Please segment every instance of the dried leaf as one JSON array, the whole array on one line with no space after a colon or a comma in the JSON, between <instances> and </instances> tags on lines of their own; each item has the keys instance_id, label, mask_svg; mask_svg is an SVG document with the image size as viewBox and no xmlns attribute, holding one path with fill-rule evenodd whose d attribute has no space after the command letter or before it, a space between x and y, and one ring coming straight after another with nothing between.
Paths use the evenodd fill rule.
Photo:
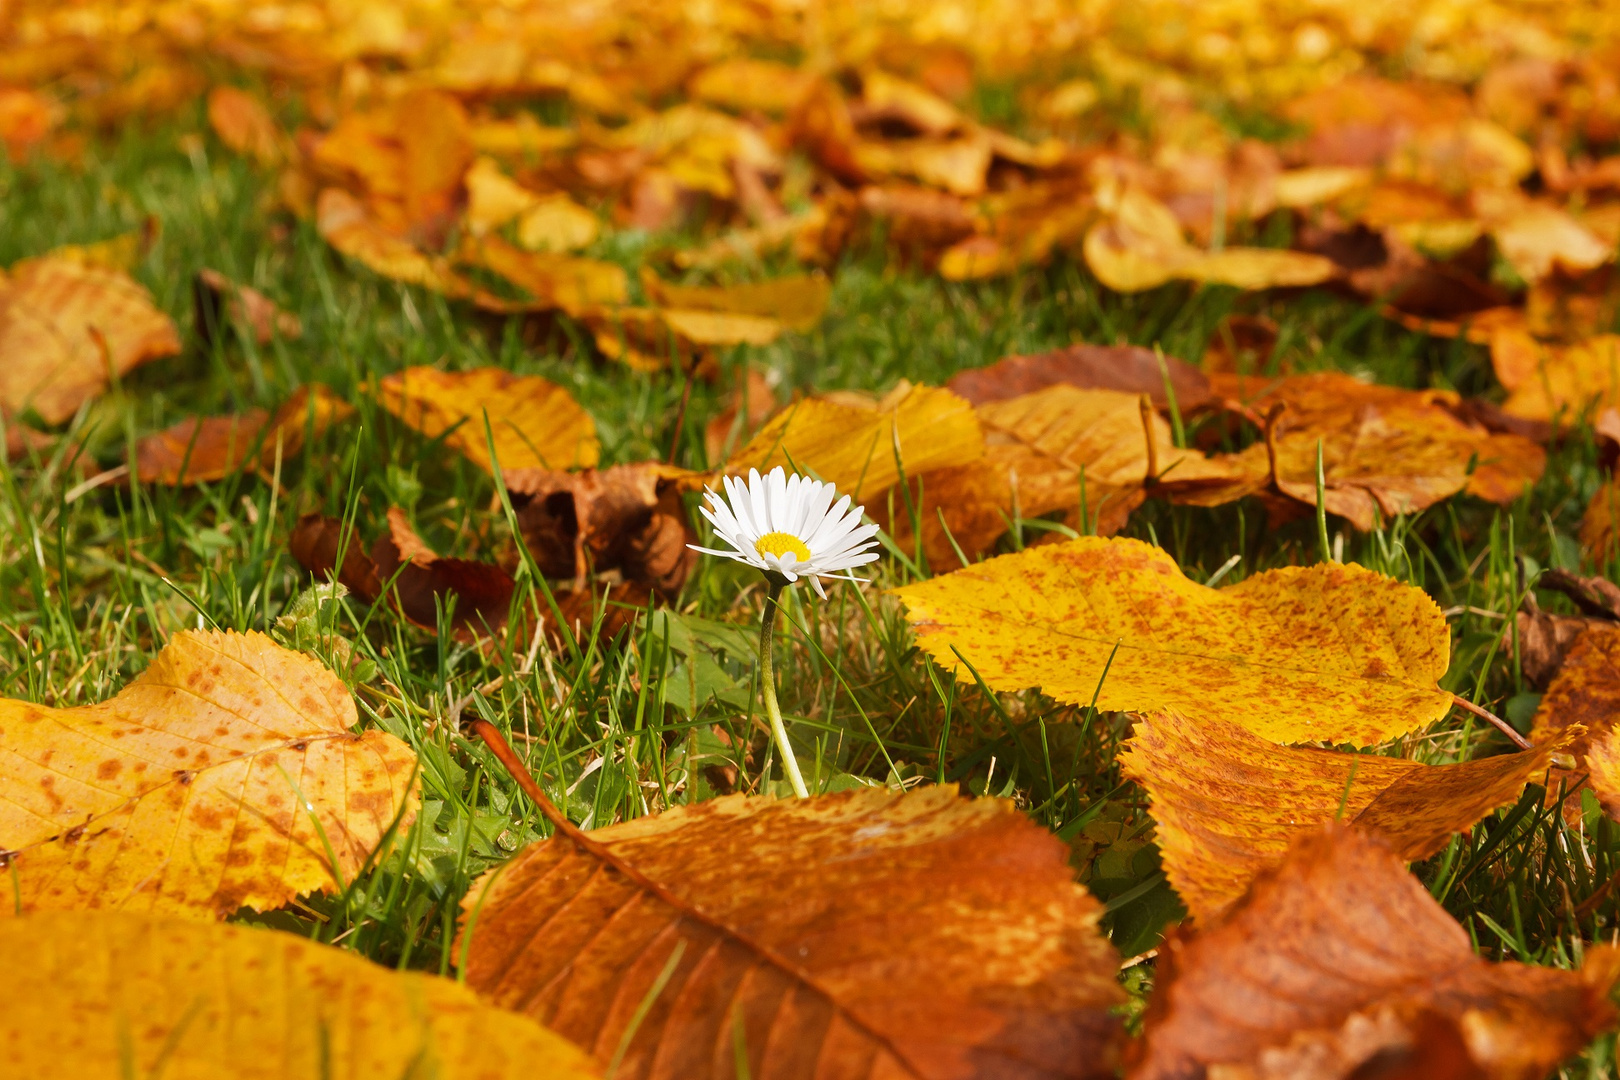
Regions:
<instances>
[{"instance_id":1,"label":"dried leaf","mask_svg":"<svg viewBox=\"0 0 1620 1080\"><path fill-rule=\"evenodd\" d=\"M388 231L378 224L362 203L347 192L329 187L320 192L316 205L317 232L337 251L354 259L381 276L397 281L420 286L451 297L467 297L474 293L472 285L454 272L443 257L425 254L410 242Z\"/></svg>"},{"instance_id":2,"label":"dried leaf","mask_svg":"<svg viewBox=\"0 0 1620 1080\"><path fill-rule=\"evenodd\" d=\"M487 999L539 1019L605 1061L619 1059L618 1076L731 1076L736 1054L760 1080L801 1074L813 1062L822 1077L1108 1077L1117 1066L1118 1022L1108 1011L1119 999L1113 950L1096 932L1100 906L1072 880L1060 843L1001 800L964 800L951 788L933 788L902 795L870 790L791 801L731 796L533 845L472 887L464 906L471 935L465 979ZM664 987L632 1032L633 1017L656 981Z\"/></svg>"},{"instance_id":3,"label":"dried leaf","mask_svg":"<svg viewBox=\"0 0 1620 1080\"><path fill-rule=\"evenodd\" d=\"M302 335L302 325L296 316L281 309L261 292L237 283L215 270L203 268L194 280L194 298L197 330L205 341L212 342L218 330L228 321L242 328L260 345L269 344L278 337L297 341Z\"/></svg>"},{"instance_id":4,"label":"dried leaf","mask_svg":"<svg viewBox=\"0 0 1620 1080\"><path fill-rule=\"evenodd\" d=\"M1357 1072L1364 1065L1397 1065L1416 1050L1414 1031L1425 1031L1425 1016L1437 1017L1459 1037L1479 1075L1505 1080L1544 1075L1613 1022L1615 1010L1606 997L1620 970L1620 953L1603 946L1589 948L1582 972L1485 961L1474 953L1468 935L1406 870L1402 859L1376 838L1353 828L1334 826L1299 837L1278 869L1263 876L1224 920L1193 937L1174 936L1160 949L1158 983L1127 1077L1133 1080L1232 1075L1272 1078L1385 1075Z\"/></svg>"},{"instance_id":5,"label":"dried leaf","mask_svg":"<svg viewBox=\"0 0 1620 1080\"><path fill-rule=\"evenodd\" d=\"M506 224L536 205L541 197L506 176L497 162L490 157L479 157L463 177L468 197L466 224L472 235L481 236Z\"/></svg>"},{"instance_id":6,"label":"dried leaf","mask_svg":"<svg viewBox=\"0 0 1620 1080\"><path fill-rule=\"evenodd\" d=\"M237 153L248 155L264 166L274 166L286 156L286 137L265 106L251 94L232 86L220 85L210 91L207 102L207 113L210 125L223 143Z\"/></svg>"},{"instance_id":7,"label":"dried leaf","mask_svg":"<svg viewBox=\"0 0 1620 1080\"><path fill-rule=\"evenodd\" d=\"M741 112L756 110L767 113L782 114L792 110L812 84L813 76L785 64L766 60L739 57L723 60L699 71L687 84L687 91L697 100Z\"/></svg>"},{"instance_id":8,"label":"dried leaf","mask_svg":"<svg viewBox=\"0 0 1620 1080\"><path fill-rule=\"evenodd\" d=\"M1213 401L1209 381L1195 368L1181 360L1142 347L1077 344L1038 355L1009 356L986 367L959 372L950 379L946 387L977 405L1024 395L1058 383L1084 388L1149 394L1158 408L1168 408L1167 384L1181 410L1191 412Z\"/></svg>"},{"instance_id":9,"label":"dried leaf","mask_svg":"<svg viewBox=\"0 0 1620 1080\"><path fill-rule=\"evenodd\" d=\"M300 388L270 417L261 409L249 409L243 414L186 419L163 431L143 437L136 445L134 474L142 481L172 485L186 485L219 480L249 467L273 473L278 452L283 461L291 459L301 448L307 436L323 433L326 428L351 416L355 410L318 383Z\"/></svg>"},{"instance_id":10,"label":"dried leaf","mask_svg":"<svg viewBox=\"0 0 1620 1080\"><path fill-rule=\"evenodd\" d=\"M766 281L717 287L675 285L662 280L649 269L643 268L642 285L652 303L668 308L747 315L774 320L789 329L803 332L814 328L821 320L831 294L831 286L826 278L818 275L784 277Z\"/></svg>"},{"instance_id":11,"label":"dried leaf","mask_svg":"<svg viewBox=\"0 0 1620 1080\"><path fill-rule=\"evenodd\" d=\"M1620 403L1620 394L1617 390L1617 373L1620 369L1620 335L1602 334L1569 346L1539 345L1527 336L1501 333L1492 336L1493 364L1504 386L1511 391L1502 408L1510 415L1540 420L1556 420L1566 424L1580 419L1591 408L1603 409Z\"/></svg>"},{"instance_id":12,"label":"dried leaf","mask_svg":"<svg viewBox=\"0 0 1620 1080\"><path fill-rule=\"evenodd\" d=\"M599 260L566 256L543 251L525 251L492 234L479 239L468 238L457 255L463 262L490 270L531 295L532 302L516 305L516 310L557 308L574 315L587 314L598 305L622 304L628 299L628 279L623 269L615 264ZM514 306L491 303L480 297L481 305L504 310Z\"/></svg>"},{"instance_id":13,"label":"dried leaf","mask_svg":"<svg viewBox=\"0 0 1620 1080\"><path fill-rule=\"evenodd\" d=\"M1612 245L1604 243L1563 211L1545 203L1528 201L1492 225L1492 234L1503 259L1527 282L1538 282L1558 270L1577 272L1591 269L1611 260L1614 254Z\"/></svg>"},{"instance_id":14,"label":"dried leaf","mask_svg":"<svg viewBox=\"0 0 1620 1080\"><path fill-rule=\"evenodd\" d=\"M1224 720L1277 742L1319 741L1368 745L1421 728L1449 712L1452 696L1435 685L1449 662L1450 638L1441 611L1422 591L1354 565L1324 564L1266 571L1228 588L1213 590L1187 580L1169 554L1136 540L1085 538L1030 549L897 589L922 648L945 665L958 669L957 649L992 689L1012 691L1036 686L1059 701L1111 710L1177 710L1196 719Z\"/></svg>"},{"instance_id":15,"label":"dried leaf","mask_svg":"<svg viewBox=\"0 0 1620 1080\"><path fill-rule=\"evenodd\" d=\"M748 437L778 406L774 388L764 374L752 367L747 367L740 383L729 395L723 408L705 427L705 448L709 462L719 462L742 441Z\"/></svg>"},{"instance_id":16,"label":"dried leaf","mask_svg":"<svg viewBox=\"0 0 1620 1080\"><path fill-rule=\"evenodd\" d=\"M100 704L57 709L9 699L0 700L8 767L0 782L0 842L15 875L19 911L97 907L163 912L194 918L223 918L243 907L264 911L304 893L331 890L352 877L394 822L409 825L418 798L412 784L416 760L408 745L380 730L350 733L359 720L350 693L336 676L307 655L283 649L259 633L185 631L175 635L141 675L113 698ZM327 865L327 842L338 864Z\"/></svg>"},{"instance_id":17,"label":"dried leaf","mask_svg":"<svg viewBox=\"0 0 1620 1080\"><path fill-rule=\"evenodd\" d=\"M1542 781L1556 746L1551 741L1534 750L1439 767L1397 758L1320 749L1280 747L1231 724L1165 712L1137 721L1131 741L1121 757L1125 775L1148 790L1167 877L1200 925L1216 917L1245 892L1256 874L1279 861L1290 844L1302 833L1339 819L1379 832L1402 859L1417 860L1436 853L1457 832L1465 830L1496 808L1516 800L1526 783Z\"/></svg>"},{"instance_id":18,"label":"dried leaf","mask_svg":"<svg viewBox=\"0 0 1620 1080\"><path fill-rule=\"evenodd\" d=\"M0 948L11 965L7 1008L0 1017L0 1035L17 1076L235 1076L260 1080L316 1080L333 1075L334 1061L350 1076L407 1077L428 1062L439 1080L492 1080L539 1074L557 1080L582 1080L599 1075L578 1048L527 1019L484 1004L456 982L417 972L391 972L354 953L279 931L236 925L199 924L124 913L44 913L0 922Z\"/></svg>"},{"instance_id":19,"label":"dried leaf","mask_svg":"<svg viewBox=\"0 0 1620 1080\"><path fill-rule=\"evenodd\" d=\"M518 376L494 367L451 373L420 365L386 377L377 385L377 402L413 429L430 438L439 439L485 470L491 472L490 439L503 470L528 468L559 469L596 465L600 451L593 420L564 389L539 376Z\"/></svg>"},{"instance_id":20,"label":"dried leaf","mask_svg":"<svg viewBox=\"0 0 1620 1080\"><path fill-rule=\"evenodd\" d=\"M957 566L957 549L970 560L990 549L1016 518L1033 519L1059 511L1078 511L1065 520L1079 531L1107 536L1118 530L1148 494L1169 494L1231 484L1232 474L1197 451L1176 448L1170 425L1154 412L1143 413L1142 396L1106 390L1083 390L1061 382L1030 394L980 405L975 411L985 433L985 457L971 464L924 473L918 510L923 524L924 547L933 568ZM902 513L889 529L903 550L912 542L909 515ZM1083 483L1086 507L1080 512Z\"/></svg>"},{"instance_id":21,"label":"dried leaf","mask_svg":"<svg viewBox=\"0 0 1620 1080\"><path fill-rule=\"evenodd\" d=\"M687 546L698 539L691 530L676 481L688 475L685 470L650 462L572 473L530 469L505 472L522 538L546 577L574 578L576 588L583 588L589 576L616 569L625 580L672 597L679 592L696 561L697 553Z\"/></svg>"},{"instance_id":22,"label":"dried leaf","mask_svg":"<svg viewBox=\"0 0 1620 1080\"><path fill-rule=\"evenodd\" d=\"M1562 659L1541 700L1533 722L1531 738L1537 745L1563 743L1589 773L1589 782L1610 815L1620 820L1620 774L1616 772L1616 729L1620 716L1620 625L1587 619ZM1570 741L1564 737L1574 729L1577 737Z\"/></svg>"},{"instance_id":23,"label":"dried leaf","mask_svg":"<svg viewBox=\"0 0 1620 1080\"><path fill-rule=\"evenodd\" d=\"M746 475L751 467L765 473L778 465L813 473L856 500L874 501L899 480L902 468L912 477L934 469L973 462L984 454L983 436L970 404L947 390L903 383L882 400L867 407L811 398L793 403L765 425L720 471L729 475Z\"/></svg>"},{"instance_id":24,"label":"dried leaf","mask_svg":"<svg viewBox=\"0 0 1620 1080\"><path fill-rule=\"evenodd\" d=\"M576 251L592 244L598 238L600 226L596 215L564 194L557 193L540 197L533 206L523 212L518 223L518 240L520 245L529 251L558 253Z\"/></svg>"},{"instance_id":25,"label":"dried leaf","mask_svg":"<svg viewBox=\"0 0 1620 1080\"><path fill-rule=\"evenodd\" d=\"M98 396L113 378L120 377L146 361L180 353L182 343L170 318L154 306L146 290L121 271L102 268L70 257L45 256L16 269L0 287L0 408L16 415L33 409L47 425L65 422L86 401Z\"/></svg>"},{"instance_id":26,"label":"dried leaf","mask_svg":"<svg viewBox=\"0 0 1620 1080\"><path fill-rule=\"evenodd\" d=\"M392 507L388 512L388 532L373 544L368 558L351 528L345 536L342 520L314 514L306 515L297 522L288 547L303 568L320 580L332 575L341 548L345 556L335 578L361 599L374 602L385 593L404 618L425 629L438 630L440 611L454 606L448 625L456 635L468 637L497 633L506 627L515 586L512 576L492 563L437 556L414 531L402 511Z\"/></svg>"}]
</instances>

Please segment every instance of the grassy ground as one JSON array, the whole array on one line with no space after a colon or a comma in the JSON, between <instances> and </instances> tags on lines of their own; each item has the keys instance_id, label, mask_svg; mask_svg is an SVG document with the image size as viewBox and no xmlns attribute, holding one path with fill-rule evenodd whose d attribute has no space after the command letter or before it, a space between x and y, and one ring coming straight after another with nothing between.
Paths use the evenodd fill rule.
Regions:
<instances>
[{"instance_id":1,"label":"grassy ground","mask_svg":"<svg viewBox=\"0 0 1620 1080\"><path fill-rule=\"evenodd\" d=\"M565 325L540 331L490 319L343 264L305 226L267 212L267 181L209 140L179 140L168 130L131 134L74 170L43 164L0 170L0 262L129 230L156 214L163 234L137 274L183 328L185 353L140 369L78 418L54 455L6 470L0 519L0 693L61 706L103 700L141 669L169 633L192 625L277 632L282 609L307 585L285 547L299 513L355 509L363 534L374 536L389 505L401 505L443 554L494 557L509 536L485 474L393 424L357 391L364 382L411 364L498 365L565 384L597 420L607 464L667 453L681 384L589 358ZM324 609L320 651L345 638L378 670L357 692L363 716L412 743L422 757L425 810L400 849L337 896L262 918L398 966L447 971L456 907L472 876L547 831L490 755L455 730L465 709L508 729L571 817L596 827L716 793L780 787L753 698L751 648L762 593L739 568L706 559L672 613L639 621L628 646L553 653L536 642L512 641L488 652L411 628L388 613L346 604ZM1179 908L1160 871L1143 793L1121 781L1113 752L1129 728L1124 717L1062 708L1034 693L990 697L934 668L915 651L887 586L905 581L906 569L889 560L867 590L837 589L824 604L802 589L781 641L783 702L813 786L944 781L1012 797L1072 845L1077 870L1109 907L1108 928L1127 957L1147 950ZM1322 295L1265 298L1175 286L1128 298L1109 293L1069 260L1009 281L964 287L889 269L870 251L839 267L829 316L816 331L724 358L774 369L789 389L886 388L899 378L936 383L958 370L1079 340L1160 343L1167 353L1197 359L1220 317L1232 311L1267 313L1283 326L1282 352L1297 370L1345 369L1396 385L1490 392L1483 350L1405 332L1353 303ZM1508 511L1462 497L1369 535L1343 535L1343 556L1426 588L1449 613L1456 649L1445 685L1526 725L1535 704L1499 634L1518 600L1517 566L1583 568L1574 525L1599 479L1589 438L1555 449L1540 488ZM1595 809L1573 825L1544 808L1537 788L1417 870L1489 956L1571 965L1583 942L1614 937L1620 897L1605 890L1620 865L1620 835ZM133 439L188 415L276 405L298 384L319 379L359 406L359 421L338 427L285 463L279 490L251 475L186 490L105 484L76 492L82 477L120 463ZM1312 520L1269 531L1257 505L1207 510L1149 504L1126 532L1161 544L1199 581L1240 555L1222 581L1321 556ZM260 349L235 338L207 347L193 330L189 280L205 264L263 290L303 319L304 339ZM1507 740L1460 717L1388 751L1440 763L1503 752ZM677 457L685 465L703 465L702 426L719 408L722 387L697 386ZM649 238L621 234L596 253L633 260ZM1613 1075L1612 1038L1589 1054L1590 1076ZM1147 990L1153 966L1140 963L1123 976L1134 992ZM64 458L80 442L95 462L85 473ZM693 709L691 688L699 678L719 696Z\"/></svg>"}]
</instances>

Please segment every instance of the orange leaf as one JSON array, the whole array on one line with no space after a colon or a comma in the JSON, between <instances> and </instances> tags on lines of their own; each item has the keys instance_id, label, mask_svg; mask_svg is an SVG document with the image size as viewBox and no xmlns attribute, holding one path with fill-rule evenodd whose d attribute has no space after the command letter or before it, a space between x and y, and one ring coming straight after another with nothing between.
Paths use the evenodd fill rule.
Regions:
<instances>
[{"instance_id":1,"label":"orange leaf","mask_svg":"<svg viewBox=\"0 0 1620 1080\"><path fill-rule=\"evenodd\" d=\"M274 470L278 451L283 461L290 460L301 448L307 435L318 435L331 425L352 416L354 409L318 383L299 388L270 418L262 409L251 409L238 415L186 419L160 432L143 437L136 445L135 474L142 481L172 485L186 485L219 480L251 466L267 473Z\"/></svg>"},{"instance_id":2,"label":"orange leaf","mask_svg":"<svg viewBox=\"0 0 1620 1080\"><path fill-rule=\"evenodd\" d=\"M1167 876L1195 919L1204 924L1241 896L1257 873L1277 862L1298 834L1334 820L1353 822L1380 832L1404 860L1422 859L1441 849L1453 833L1465 830L1497 807L1515 801L1527 782L1542 780L1557 745L1453 765L1432 766L1397 758L1320 749L1280 747L1234 725L1209 719L1194 721L1169 711L1139 720L1121 759L1125 774L1148 790Z\"/></svg>"},{"instance_id":3,"label":"orange leaf","mask_svg":"<svg viewBox=\"0 0 1620 1080\"><path fill-rule=\"evenodd\" d=\"M351 695L340 680L313 658L280 647L259 633L185 631L175 635L144 673L108 702L60 710L9 699L0 700L7 766L0 778L0 845L15 872L20 910L98 907L173 913L194 918L224 918L243 906L260 910L279 906L301 893L330 890L353 875L397 817L408 827L418 797L410 782L417 760L407 745L381 730L350 734L358 719ZM325 843L329 843L338 865L328 866Z\"/></svg>"},{"instance_id":4,"label":"orange leaf","mask_svg":"<svg viewBox=\"0 0 1620 1080\"><path fill-rule=\"evenodd\" d=\"M221 140L232 150L252 157L261 165L274 165L284 158L285 136L265 106L254 96L235 87L220 85L210 91L207 102L207 113L210 125Z\"/></svg>"},{"instance_id":5,"label":"orange leaf","mask_svg":"<svg viewBox=\"0 0 1620 1080\"><path fill-rule=\"evenodd\" d=\"M1613 1022L1616 1012L1606 997L1620 970L1620 950L1588 946L1584 970L1575 972L1511 963L1492 964L1474 954L1469 937L1406 869L1402 859L1376 838L1349 827L1330 827L1300 836L1278 868L1262 877L1225 919L1192 937L1172 936L1160 950L1158 982L1127 1080L1156 1080L1226 1073L1268 1079L1374 1075L1357 1069L1375 1061L1380 1075L1481 1077L1506 1080L1544 1075ZM1462 1059L1447 1072L1413 1071L1414 1061L1441 1046Z\"/></svg>"},{"instance_id":6,"label":"orange leaf","mask_svg":"<svg viewBox=\"0 0 1620 1080\"><path fill-rule=\"evenodd\" d=\"M871 790L789 801L731 796L533 845L473 885L464 903L465 981L487 999L537 1018L605 1061L619 1059L618 1077L730 1075L733 1051L747 1057L747 1074L765 1080L798 1075L811 1063L828 1080L863 1077L1108 1077L1117 1066L1116 956L1097 931L1100 906L1072 880L1061 843L1002 800L961 798L953 788L931 788L903 795Z\"/></svg>"},{"instance_id":7,"label":"orange leaf","mask_svg":"<svg viewBox=\"0 0 1620 1080\"><path fill-rule=\"evenodd\" d=\"M111 380L152 359L178 354L182 345L171 319L154 306L147 291L122 271L103 268L74 258L45 256L17 269L0 288L0 407L15 414L32 408L48 425L66 421L84 402L99 395Z\"/></svg>"}]
</instances>

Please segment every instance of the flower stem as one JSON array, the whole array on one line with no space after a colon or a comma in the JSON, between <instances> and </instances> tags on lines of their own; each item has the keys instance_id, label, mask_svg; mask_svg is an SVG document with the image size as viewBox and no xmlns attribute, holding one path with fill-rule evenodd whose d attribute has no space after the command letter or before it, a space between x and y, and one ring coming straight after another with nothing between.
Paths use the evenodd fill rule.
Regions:
<instances>
[{"instance_id":1,"label":"flower stem","mask_svg":"<svg viewBox=\"0 0 1620 1080\"><path fill-rule=\"evenodd\" d=\"M776 610L784 585L773 581L770 586L763 610L759 651L760 676L762 695L767 715L770 721L772 733L782 758L784 771L796 795L801 798L807 798L809 794L789 742L776 697L772 644Z\"/></svg>"}]
</instances>

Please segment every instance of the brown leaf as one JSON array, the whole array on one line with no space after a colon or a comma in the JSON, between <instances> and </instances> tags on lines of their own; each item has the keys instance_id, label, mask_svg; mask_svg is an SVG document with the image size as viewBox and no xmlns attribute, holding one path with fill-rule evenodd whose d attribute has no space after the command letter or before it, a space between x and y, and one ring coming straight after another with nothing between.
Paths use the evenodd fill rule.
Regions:
<instances>
[{"instance_id":1,"label":"brown leaf","mask_svg":"<svg viewBox=\"0 0 1620 1080\"><path fill-rule=\"evenodd\" d=\"M708 462L718 462L743 441L776 409L778 404L773 387L764 374L754 367L748 366L739 385L727 396L724 407L705 427L705 446Z\"/></svg>"},{"instance_id":2,"label":"brown leaf","mask_svg":"<svg viewBox=\"0 0 1620 1080\"><path fill-rule=\"evenodd\" d=\"M274 166L286 156L286 137L265 106L251 94L232 86L218 85L209 92L207 103L207 113L210 125L223 143L238 153L248 155L264 166Z\"/></svg>"},{"instance_id":3,"label":"brown leaf","mask_svg":"<svg viewBox=\"0 0 1620 1080\"><path fill-rule=\"evenodd\" d=\"M575 831L532 846L474 885L465 902L466 982L489 1000L531 1015L606 1061L620 1058L617 1076L731 1077L736 1055L747 1054L748 1075L765 1080L801 1075L813 1064L819 1077L1108 1077L1117 1066L1118 1022L1108 1010L1122 998L1112 975L1118 960L1096 929L1101 908L1072 878L1059 842L1004 801L963 799L951 788L930 788L904 795L880 791L849 792L802 801L729 796L584 834Z\"/></svg>"},{"instance_id":4,"label":"brown leaf","mask_svg":"<svg viewBox=\"0 0 1620 1080\"><path fill-rule=\"evenodd\" d=\"M1578 767L1590 771L1589 782L1607 811L1620 821L1620 786L1616 786L1616 730L1620 715L1620 624L1590 620L1567 650L1539 705L1530 736L1536 744L1567 743L1567 751L1579 758ZM1565 738L1573 729L1575 738Z\"/></svg>"},{"instance_id":5,"label":"brown leaf","mask_svg":"<svg viewBox=\"0 0 1620 1080\"><path fill-rule=\"evenodd\" d=\"M380 730L351 733L358 720L352 697L341 681L315 659L278 646L262 634L185 631L175 635L141 675L108 702L59 710L11 699L0 701L8 766L0 785L0 846L15 875L17 901L0 906L0 912L93 907L164 912L191 918L224 918L242 907L275 908L303 892L330 891L352 877L398 816L408 828L418 798L412 783L416 760L408 745Z\"/></svg>"},{"instance_id":6,"label":"brown leaf","mask_svg":"<svg viewBox=\"0 0 1620 1080\"><path fill-rule=\"evenodd\" d=\"M154 306L147 291L122 271L103 268L69 257L46 256L29 261L0 286L0 408L15 415L32 408L47 424L58 424L70 418L82 403L101 394L111 378L120 377L146 361L179 353L182 343L170 318Z\"/></svg>"},{"instance_id":7,"label":"brown leaf","mask_svg":"<svg viewBox=\"0 0 1620 1080\"><path fill-rule=\"evenodd\" d=\"M456 298L471 297L475 291L472 285L454 271L442 256L426 254L409 241L383 227L362 202L347 192L336 188L321 190L316 202L316 227L323 239L339 252L356 260L374 272L389 279L416 285Z\"/></svg>"},{"instance_id":8,"label":"brown leaf","mask_svg":"<svg viewBox=\"0 0 1620 1080\"><path fill-rule=\"evenodd\" d=\"M1297 836L1322 824L1342 819L1379 832L1404 860L1426 858L1496 808L1516 800L1526 783L1543 780L1553 753L1567 748L1556 738L1531 751L1438 767L1379 755L1279 746L1228 723L1165 712L1137 720L1131 741L1120 757L1126 775L1148 790L1167 876L1197 922L1206 923L1239 898L1257 874L1277 862Z\"/></svg>"},{"instance_id":9,"label":"brown leaf","mask_svg":"<svg viewBox=\"0 0 1620 1080\"><path fill-rule=\"evenodd\" d=\"M947 387L977 406L1030 393L1055 384L1066 384L1083 389L1096 389L1149 394L1157 408L1168 409L1167 380L1181 411L1190 412L1210 404L1213 398L1209 382L1200 371L1178 358L1160 355L1153 350L1140 347L1077 344L1042 354L1009 356L986 367L959 372L947 382Z\"/></svg>"},{"instance_id":10,"label":"brown leaf","mask_svg":"<svg viewBox=\"0 0 1620 1080\"><path fill-rule=\"evenodd\" d=\"M308 437L352 416L354 409L318 383L299 388L271 417L258 408L236 415L188 418L160 432L143 437L136 445L135 474L142 481L172 485L184 485L215 481L252 467L266 473L274 471L278 449L283 462L294 457Z\"/></svg>"},{"instance_id":11,"label":"brown leaf","mask_svg":"<svg viewBox=\"0 0 1620 1080\"><path fill-rule=\"evenodd\" d=\"M1279 326L1272 320L1262 316L1228 315L1218 324L1200 363L1202 370L1210 374L1255 374L1267 370L1279 336Z\"/></svg>"},{"instance_id":12,"label":"brown leaf","mask_svg":"<svg viewBox=\"0 0 1620 1080\"><path fill-rule=\"evenodd\" d=\"M260 291L238 284L217 271L205 268L199 271L194 281L194 302L198 332L205 342L212 342L218 330L228 321L246 330L259 345L266 345L279 337L289 340L298 340L302 335L302 325L296 316L281 309Z\"/></svg>"},{"instance_id":13,"label":"brown leaf","mask_svg":"<svg viewBox=\"0 0 1620 1080\"><path fill-rule=\"evenodd\" d=\"M576 315L588 314L599 305L624 304L628 298L628 279L622 267L606 261L562 255L540 250L525 251L491 233L480 238L466 237L457 256L463 263L479 266L501 276L529 294L532 300L516 304L515 310L542 310L555 308ZM502 304L486 297L476 297L479 305L500 310L514 309L511 304Z\"/></svg>"},{"instance_id":14,"label":"brown leaf","mask_svg":"<svg viewBox=\"0 0 1620 1080\"><path fill-rule=\"evenodd\" d=\"M1544 1075L1614 1021L1615 1010L1606 997L1620 970L1620 953L1605 946L1590 947L1582 972L1485 961L1474 953L1468 934L1450 918L1384 842L1356 828L1330 826L1298 837L1280 866L1264 875L1225 919L1194 936L1173 935L1159 951L1157 987L1127 1074L1128 1080L1163 1080L1228 1075L1259 1077L1365 1077L1359 1070L1380 1056L1412 1053L1418 1031L1431 1030L1437 1017L1459 1035L1474 1065L1486 1077L1516 1080Z\"/></svg>"},{"instance_id":15,"label":"brown leaf","mask_svg":"<svg viewBox=\"0 0 1620 1080\"><path fill-rule=\"evenodd\" d=\"M686 546L698 539L689 526L677 481L686 471L651 462L570 473L544 470L514 470L505 474L523 540L543 573L549 577L574 579L576 589L583 588L589 576L615 569L628 581L672 597L679 592L696 561L697 553Z\"/></svg>"}]
</instances>

